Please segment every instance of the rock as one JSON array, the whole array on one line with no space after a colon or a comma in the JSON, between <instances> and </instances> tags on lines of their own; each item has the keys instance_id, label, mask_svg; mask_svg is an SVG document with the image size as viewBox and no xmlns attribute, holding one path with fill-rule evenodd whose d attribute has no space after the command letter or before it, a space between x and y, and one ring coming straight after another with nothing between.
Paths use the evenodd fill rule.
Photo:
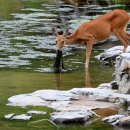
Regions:
<instances>
[{"instance_id":1,"label":"rock","mask_svg":"<svg viewBox=\"0 0 130 130\"><path fill-rule=\"evenodd\" d=\"M114 47L104 51L104 52L97 56L96 57L97 59L102 61L103 63L108 64L114 63L115 64L114 81L116 81L111 83L113 89L118 89L120 93L129 94L130 94L130 47L128 47L126 53L124 53L122 52L123 48L123 46L118 46Z\"/></svg>"},{"instance_id":2,"label":"rock","mask_svg":"<svg viewBox=\"0 0 130 130\"><path fill-rule=\"evenodd\" d=\"M69 91L65 91L53 90L39 90L31 94L34 96L37 96L47 101L66 101L71 99L75 100L79 99L79 96L71 93Z\"/></svg>"},{"instance_id":3,"label":"rock","mask_svg":"<svg viewBox=\"0 0 130 130\"><path fill-rule=\"evenodd\" d=\"M129 111L130 111L130 106L126 109Z\"/></svg>"},{"instance_id":4,"label":"rock","mask_svg":"<svg viewBox=\"0 0 130 130\"><path fill-rule=\"evenodd\" d=\"M16 114L14 113L10 113L12 114L8 114L4 116L5 117L3 118L10 119Z\"/></svg>"},{"instance_id":5,"label":"rock","mask_svg":"<svg viewBox=\"0 0 130 130\"><path fill-rule=\"evenodd\" d=\"M46 115L48 113L46 112L33 110L29 111L28 110L27 114L31 114L42 115Z\"/></svg>"},{"instance_id":6,"label":"rock","mask_svg":"<svg viewBox=\"0 0 130 130\"><path fill-rule=\"evenodd\" d=\"M109 49L106 50L102 53L97 56L94 57L96 58L105 64L111 64L115 63L116 57L120 55L123 51L123 46L117 46L113 47ZM130 54L130 47L128 47L127 49L127 53L128 51Z\"/></svg>"},{"instance_id":7,"label":"rock","mask_svg":"<svg viewBox=\"0 0 130 130\"><path fill-rule=\"evenodd\" d=\"M22 94L10 97L8 100L8 104L6 105L19 106L26 106L30 105L37 106L48 106L50 101L67 101L72 99L73 100L77 100L79 99L79 95L77 95L73 94L68 91L64 91L52 90L39 90L32 93L28 94Z\"/></svg>"},{"instance_id":8,"label":"rock","mask_svg":"<svg viewBox=\"0 0 130 130\"><path fill-rule=\"evenodd\" d=\"M15 120L29 120L33 117L31 116L29 116L25 114L21 114L21 115L14 116L10 119Z\"/></svg>"},{"instance_id":9,"label":"rock","mask_svg":"<svg viewBox=\"0 0 130 130\"><path fill-rule=\"evenodd\" d=\"M124 53L120 54L116 59L115 70L115 81L116 79L118 86L119 84L119 92L123 93L130 94L130 53Z\"/></svg>"},{"instance_id":10,"label":"rock","mask_svg":"<svg viewBox=\"0 0 130 130\"><path fill-rule=\"evenodd\" d=\"M99 85L98 88L101 89L106 89L104 88L108 89L111 89L112 87L110 83L103 83Z\"/></svg>"},{"instance_id":11,"label":"rock","mask_svg":"<svg viewBox=\"0 0 130 130\"><path fill-rule=\"evenodd\" d=\"M113 81L109 84L111 84L111 89L118 90L119 84L118 86L117 81Z\"/></svg>"},{"instance_id":12,"label":"rock","mask_svg":"<svg viewBox=\"0 0 130 130\"><path fill-rule=\"evenodd\" d=\"M14 96L13 96L8 99L8 104L7 105L15 106L19 106L23 107L31 105L36 106L44 106L48 103L46 101L41 98L40 97L29 94L22 94Z\"/></svg>"},{"instance_id":13,"label":"rock","mask_svg":"<svg viewBox=\"0 0 130 130\"><path fill-rule=\"evenodd\" d=\"M126 117L121 118L118 123L120 127L121 126L124 127L129 127L130 129L130 116L126 116Z\"/></svg>"},{"instance_id":14,"label":"rock","mask_svg":"<svg viewBox=\"0 0 130 130\"><path fill-rule=\"evenodd\" d=\"M125 117L125 115L111 115L113 116L109 116L102 119L102 121L113 125L117 125L118 124L120 119Z\"/></svg>"},{"instance_id":15,"label":"rock","mask_svg":"<svg viewBox=\"0 0 130 130\"><path fill-rule=\"evenodd\" d=\"M80 111L71 111L73 112L69 111L71 112L55 112L51 114L51 120L56 123L58 124L65 123L84 123L89 120L90 120L93 114L94 113L92 113L89 111L84 112Z\"/></svg>"},{"instance_id":16,"label":"rock","mask_svg":"<svg viewBox=\"0 0 130 130\"><path fill-rule=\"evenodd\" d=\"M108 103L110 96L111 98L112 92L112 90L111 89L107 89L93 88L83 88L81 89L75 88L69 91L72 91L70 92L77 94L81 94L88 95L89 96L91 100L102 101L107 101Z\"/></svg>"}]
</instances>

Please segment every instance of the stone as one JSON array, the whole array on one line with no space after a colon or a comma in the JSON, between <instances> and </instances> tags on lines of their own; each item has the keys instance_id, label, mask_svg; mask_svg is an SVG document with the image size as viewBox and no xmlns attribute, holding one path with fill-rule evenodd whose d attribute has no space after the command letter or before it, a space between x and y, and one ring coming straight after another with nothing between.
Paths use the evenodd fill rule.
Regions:
<instances>
[{"instance_id":1,"label":"stone","mask_svg":"<svg viewBox=\"0 0 130 130\"><path fill-rule=\"evenodd\" d=\"M130 94L130 53L122 53L121 55L116 58L115 71L115 81L116 79L118 86L119 84L119 92L127 94Z\"/></svg>"},{"instance_id":2,"label":"stone","mask_svg":"<svg viewBox=\"0 0 130 130\"><path fill-rule=\"evenodd\" d=\"M33 117L31 116L29 116L25 114L20 114L22 115L17 115L12 117L11 120L29 120Z\"/></svg>"},{"instance_id":3,"label":"stone","mask_svg":"<svg viewBox=\"0 0 130 130\"><path fill-rule=\"evenodd\" d=\"M113 116L109 116L102 119L102 121L113 125L117 125L118 124L120 119L125 117L125 115L111 115Z\"/></svg>"},{"instance_id":4,"label":"stone","mask_svg":"<svg viewBox=\"0 0 130 130\"><path fill-rule=\"evenodd\" d=\"M89 111L84 112L80 111L71 111L73 112L69 111L65 112L64 111L62 112L55 112L51 114L51 120L57 124L66 123L84 123L89 120L90 120L93 114L94 113L92 113Z\"/></svg>"},{"instance_id":5,"label":"stone","mask_svg":"<svg viewBox=\"0 0 130 130\"><path fill-rule=\"evenodd\" d=\"M118 123L120 127L121 126L124 127L129 127L130 129L130 116L126 116L126 117L121 118Z\"/></svg>"},{"instance_id":6,"label":"stone","mask_svg":"<svg viewBox=\"0 0 130 130\"><path fill-rule=\"evenodd\" d=\"M15 106L19 106L23 107L31 105L36 106L44 106L48 103L46 101L41 98L37 96L34 96L30 94L19 94L21 95L16 95L9 98L8 100L8 104L7 105Z\"/></svg>"},{"instance_id":7,"label":"stone","mask_svg":"<svg viewBox=\"0 0 130 130\"><path fill-rule=\"evenodd\" d=\"M42 115L46 115L48 113L46 112L33 110L31 110L27 112L27 114L31 114Z\"/></svg>"},{"instance_id":8,"label":"stone","mask_svg":"<svg viewBox=\"0 0 130 130\"><path fill-rule=\"evenodd\" d=\"M79 99L79 96L71 93L69 91L65 91L53 90L39 90L31 94L34 96L37 96L47 101L66 101L71 99L75 100Z\"/></svg>"},{"instance_id":9,"label":"stone","mask_svg":"<svg viewBox=\"0 0 130 130\"><path fill-rule=\"evenodd\" d=\"M99 60L104 63L109 64L114 63L115 65L114 80L115 81L111 82L112 89L118 89L120 93L129 94L130 94L130 47L128 47L125 53L122 52L123 48L123 46L116 46L112 48L111 48L107 50L106 50L102 53L95 57Z\"/></svg>"},{"instance_id":10,"label":"stone","mask_svg":"<svg viewBox=\"0 0 130 130\"><path fill-rule=\"evenodd\" d=\"M123 51L123 46L117 46L106 50L102 53L95 57L95 58L99 60L105 64L110 64L114 61L115 63L115 59L120 53L121 55L122 49Z\"/></svg>"},{"instance_id":11,"label":"stone","mask_svg":"<svg viewBox=\"0 0 130 130\"><path fill-rule=\"evenodd\" d=\"M99 85L98 88L101 89L106 89L104 88L108 89L111 89L112 87L110 83L103 83Z\"/></svg>"},{"instance_id":12,"label":"stone","mask_svg":"<svg viewBox=\"0 0 130 130\"><path fill-rule=\"evenodd\" d=\"M28 94L22 94L10 97L8 100L8 104L6 105L20 106L24 106L22 107L30 105L37 106L48 106L50 101L67 101L72 99L73 100L77 100L79 99L79 95L77 95L73 94L68 91L64 91L52 90L39 90L32 93Z\"/></svg>"},{"instance_id":13,"label":"stone","mask_svg":"<svg viewBox=\"0 0 130 130\"><path fill-rule=\"evenodd\" d=\"M120 55L121 53L122 55L123 50L123 46L117 46L113 47L104 51L104 52L94 57L99 60L105 64L110 64L115 63L116 57ZM127 53L130 53L130 47L127 48Z\"/></svg>"},{"instance_id":14,"label":"stone","mask_svg":"<svg viewBox=\"0 0 130 130\"><path fill-rule=\"evenodd\" d=\"M12 114L8 114L3 117L6 119L10 119L16 114L14 113L10 113Z\"/></svg>"},{"instance_id":15,"label":"stone","mask_svg":"<svg viewBox=\"0 0 130 130\"><path fill-rule=\"evenodd\" d=\"M119 86L117 83L117 81L113 81L109 84L111 84L111 89L118 90Z\"/></svg>"}]
</instances>

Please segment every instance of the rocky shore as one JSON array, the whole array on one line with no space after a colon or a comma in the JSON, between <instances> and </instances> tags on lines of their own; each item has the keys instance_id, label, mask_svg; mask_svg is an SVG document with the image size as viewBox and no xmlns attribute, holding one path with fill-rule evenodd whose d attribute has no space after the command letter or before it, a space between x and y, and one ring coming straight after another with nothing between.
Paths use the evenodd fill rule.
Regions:
<instances>
[{"instance_id":1,"label":"rocky shore","mask_svg":"<svg viewBox=\"0 0 130 130\"><path fill-rule=\"evenodd\" d=\"M78 123L82 123L91 122L97 119L101 118L102 121L116 125L120 124L122 126L124 125L123 121L127 119L127 121L130 120L129 116L127 115L121 115L123 116L117 115L113 116L107 115L109 117L103 116L103 117L98 113L101 113L97 110L107 109L106 108L113 110L113 111L117 109L123 105L130 102L130 95L124 94L119 93L118 90L112 89L112 83L105 83L100 85L96 88L75 88L67 91L51 90L39 90L32 93L26 94L22 94L13 96L8 99L8 104L6 105L25 107L30 105L35 106L46 106L53 109L54 111L55 112L51 113L50 118L49 120L57 125L59 124ZM12 120L15 119L20 119L19 117L21 116L21 119L28 120L31 119L30 113L25 113L21 115L13 115L9 114L4 117Z\"/></svg>"},{"instance_id":2,"label":"rocky shore","mask_svg":"<svg viewBox=\"0 0 130 130\"><path fill-rule=\"evenodd\" d=\"M130 70L130 49L129 47L126 53L122 53L123 46L118 46L107 50L100 54L101 55L96 56L97 59L103 61L101 62L109 64L112 62L115 68L114 78L112 82L110 83L105 83L101 84L96 88L74 88L70 90L63 91L57 90L47 90L47 89L35 91L35 92L27 94L22 94L13 96L8 99L8 101L7 105L14 106L26 107L27 106L45 106L54 110L54 112L50 114L50 118L46 120L48 120L56 126L63 124L76 123L81 123L83 124L90 123L98 119L99 119L103 122L119 127L126 127L130 128L130 118L129 114L130 108L130 97L129 93L130 83L129 79L130 73L129 68ZM31 120L32 116L32 112L36 114L46 114L46 112L41 112L33 110L29 110L31 112L23 113L20 115L15 115L15 113L11 113L6 115L5 116L6 119L17 120ZM127 112L124 114L118 114L118 109L124 105L127 106Z\"/></svg>"},{"instance_id":3,"label":"rocky shore","mask_svg":"<svg viewBox=\"0 0 130 130\"><path fill-rule=\"evenodd\" d=\"M122 53L123 47L124 46L116 46L114 47L109 49L104 51L104 52L97 56L95 57L103 63L109 65L113 65L115 69L115 71L113 75L114 78L113 79L116 83L118 87L119 85L119 92L122 93L130 94L130 47L128 47L126 53Z\"/></svg>"}]
</instances>

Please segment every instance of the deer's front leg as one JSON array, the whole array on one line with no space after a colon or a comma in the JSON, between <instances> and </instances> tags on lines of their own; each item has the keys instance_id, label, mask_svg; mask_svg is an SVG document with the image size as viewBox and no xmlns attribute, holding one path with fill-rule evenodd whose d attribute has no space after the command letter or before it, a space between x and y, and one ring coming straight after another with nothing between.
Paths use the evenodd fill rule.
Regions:
<instances>
[{"instance_id":1,"label":"deer's front leg","mask_svg":"<svg viewBox=\"0 0 130 130\"><path fill-rule=\"evenodd\" d=\"M88 70L89 69L89 65L91 53L93 45L93 41L91 40L87 41L86 40L87 45L86 52L86 56L85 69Z\"/></svg>"}]
</instances>

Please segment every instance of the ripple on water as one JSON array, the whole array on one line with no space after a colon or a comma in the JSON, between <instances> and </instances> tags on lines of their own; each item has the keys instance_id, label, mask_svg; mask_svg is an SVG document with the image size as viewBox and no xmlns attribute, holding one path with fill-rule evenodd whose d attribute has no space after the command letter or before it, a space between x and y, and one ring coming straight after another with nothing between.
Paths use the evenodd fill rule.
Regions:
<instances>
[{"instance_id":1,"label":"ripple on water","mask_svg":"<svg viewBox=\"0 0 130 130\"><path fill-rule=\"evenodd\" d=\"M78 20L78 18L77 13L75 9L77 8L72 5L64 4L63 2L60 2L56 3L41 4L41 8L24 8L19 11L22 13L12 13L13 19L11 20L4 20L0 21L1 32L0 35L0 52L1 56L0 61L0 67L8 67L13 68L25 65L27 67L32 67L33 63L35 59L39 60L38 66L42 66L39 64L44 62L40 62L40 60L49 59L54 59L56 54L55 53L56 46L55 45L54 36L52 36L52 26L56 26L58 30L58 31L62 30L64 31L66 27L70 28L71 31L73 31L82 23L87 20L90 20L98 16L98 14L91 16L90 17L87 13L92 11L101 12L99 11L103 9L100 7L96 7L96 11L93 6L91 10L88 11L88 7L85 6L81 7L77 7L79 12L77 12L82 14ZM85 48L86 47L82 47L75 45L77 46L65 46L64 49L63 53L63 57L74 54L76 49L81 50ZM47 69L45 68L40 70L36 68L35 69L42 72L51 72L54 70ZM102 8L107 11L108 8ZM77 63L78 65L79 63L80 62L75 63L75 67ZM68 70L64 70L64 72L68 72Z\"/></svg>"}]
</instances>

